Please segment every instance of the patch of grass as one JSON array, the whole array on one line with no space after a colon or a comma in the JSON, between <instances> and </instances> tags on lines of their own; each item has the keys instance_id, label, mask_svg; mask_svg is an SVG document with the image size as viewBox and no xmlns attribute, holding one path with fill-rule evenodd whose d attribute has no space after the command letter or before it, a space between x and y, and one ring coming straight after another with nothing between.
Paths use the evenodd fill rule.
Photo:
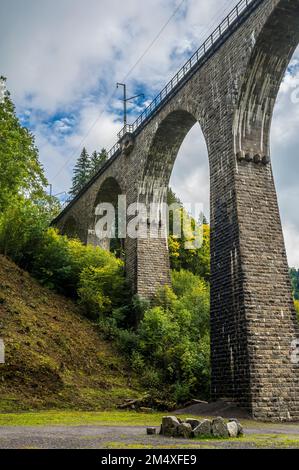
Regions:
<instances>
[{"instance_id":1,"label":"patch of grass","mask_svg":"<svg viewBox=\"0 0 299 470\"><path fill-rule=\"evenodd\" d=\"M149 414L125 411L82 412L78 411L40 411L42 412L29 413L0 413L0 426L43 426L54 425L77 426L83 425L136 426L157 426L161 424L162 417L165 416L165 413L153 413Z\"/></svg>"},{"instance_id":2,"label":"patch of grass","mask_svg":"<svg viewBox=\"0 0 299 470\"><path fill-rule=\"evenodd\" d=\"M139 398L144 392L138 381L138 377L130 370L126 361L109 343L101 338L97 326L81 316L78 306L73 302L48 290L6 258L0 255L0 300L1 336L5 343L6 363L0 366L0 412L11 412L60 409L93 410L113 409L127 398Z\"/></svg>"},{"instance_id":3,"label":"patch of grass","mask_svg":"<svg viewBox=\"0 0 299 470\"><path fill-rule=\"evenodd\" d=\"M292 447L299 448L299 435L295 435L289 434L291 435L279 434L254 434L250 435L244 436L240 439L243 444L247 443L255 446L253 447L260 448L288 448Z\"/></svg>"}]
</instances>

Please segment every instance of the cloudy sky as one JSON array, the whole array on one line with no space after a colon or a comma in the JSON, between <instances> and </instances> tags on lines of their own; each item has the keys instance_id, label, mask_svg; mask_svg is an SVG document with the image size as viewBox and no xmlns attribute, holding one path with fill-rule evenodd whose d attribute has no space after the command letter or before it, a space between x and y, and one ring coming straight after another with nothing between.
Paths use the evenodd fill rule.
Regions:
<instances>
[{"instance_id":1,"label":"cloudy sky","mask_svg":"<svg viewBox=\"0 0 299 470\"><path fill-rule=\"evenodd\" d=\"M129 94L145 93L145 101L139 100L130 109L130 120L134 119L184 62L236 3L236 0L104 0L0 0L0 74L5 76L20 118L34 133L46 174L56 193L69 190L73 166L84 144L90 153L95 149L112 147L116 141L116 135L122 126L122 105L119 99L122 92L115 87L116 82L127 82ZM299 120L299 68L299 51L295 56L282 85L276 106L272 132L272 158L289 260L290 264L299 267L299 212L296 205L299 200L299 186L298 182L299 164L298 154L299 138L297 127ZM197 124L187 136L179 153L172 177L172 186L181 199L187 202L197 200L202 201L208 214L209 196L209 182L207 153L200 128Z\"/></svg>"}]
</instances>

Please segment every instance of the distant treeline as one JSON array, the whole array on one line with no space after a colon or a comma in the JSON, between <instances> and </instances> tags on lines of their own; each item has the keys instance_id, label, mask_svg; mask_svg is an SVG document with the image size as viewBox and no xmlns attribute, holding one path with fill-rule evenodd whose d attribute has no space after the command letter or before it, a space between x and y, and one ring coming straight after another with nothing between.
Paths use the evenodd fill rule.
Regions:
<instances>
[{"instance_id":1,"label":"distant treeline","mask_svg":"<svg viewBox=\"0 0 299 470\"><path fill-rule=\"evenodd\" d=\"M299 300L299 269L291 268L290 270L291 282L292 280L293 295L295 300Z\"/></svg>"}]
</instances>

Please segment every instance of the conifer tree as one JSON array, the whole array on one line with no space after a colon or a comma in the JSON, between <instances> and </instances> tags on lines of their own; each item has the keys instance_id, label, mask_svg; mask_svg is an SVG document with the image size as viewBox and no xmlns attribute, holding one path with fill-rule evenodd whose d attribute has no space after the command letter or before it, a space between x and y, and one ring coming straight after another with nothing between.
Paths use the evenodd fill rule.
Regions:
<instances>
[{"instance_id":1,"label":"conifer tree","mask_svg":"<svg viewBox=\"0 0 299 470\"><path fill-rule=\"evenodd\" d=\"M94 151L91 157L91 176L93 176L97 173L107 160L108 159L107 152L104 148L101 151L101 152Z\"/></svg>"},{"instance_id":2,"label":"conifer tree","mask_svg":"<svg viewBox=\"0 0 299 470\"><path fill-rule=\"evenodd\" d=\"M78 159L74 169L73 177L72 182L72 187L70 193L72 196L76 196L85 185L90 178L91 168L91 163L89 155L85 147L84 147L79 158Z\"/></svg>"}]
</instances>

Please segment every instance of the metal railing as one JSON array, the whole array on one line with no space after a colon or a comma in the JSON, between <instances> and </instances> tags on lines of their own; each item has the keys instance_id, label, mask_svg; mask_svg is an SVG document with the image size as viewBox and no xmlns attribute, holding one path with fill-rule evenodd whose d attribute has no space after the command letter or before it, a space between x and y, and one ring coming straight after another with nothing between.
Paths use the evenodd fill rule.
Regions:
<instances>
[{"instance_id":1,"label":"metal railing","mask_svg":"<svg viewBox=\"0 0 299 470\"><path fill-rule=\"evenodd\" d=\"M120 148L120 144L118 142L107 152L107 156L109 160Z\"/></svg>"},{"instance_id":2,"label":"metal railing","mask_svg":"<svg viewBox=\"0 0 299 470\"><path fill-rule=\"evenodd\" d=\"M193 69L197 66L206 55L210 52L217 41L224 36L231 26L235 23L254 0L241 0L221 23L212 33L208 38L190 58L177 73L167 84L151 103L136 120L133 124L127 124L118 134L118 138L120 139L127 133L133 133L151 116L172 93L189 73Z\"/></svg>"}]
</instances>

